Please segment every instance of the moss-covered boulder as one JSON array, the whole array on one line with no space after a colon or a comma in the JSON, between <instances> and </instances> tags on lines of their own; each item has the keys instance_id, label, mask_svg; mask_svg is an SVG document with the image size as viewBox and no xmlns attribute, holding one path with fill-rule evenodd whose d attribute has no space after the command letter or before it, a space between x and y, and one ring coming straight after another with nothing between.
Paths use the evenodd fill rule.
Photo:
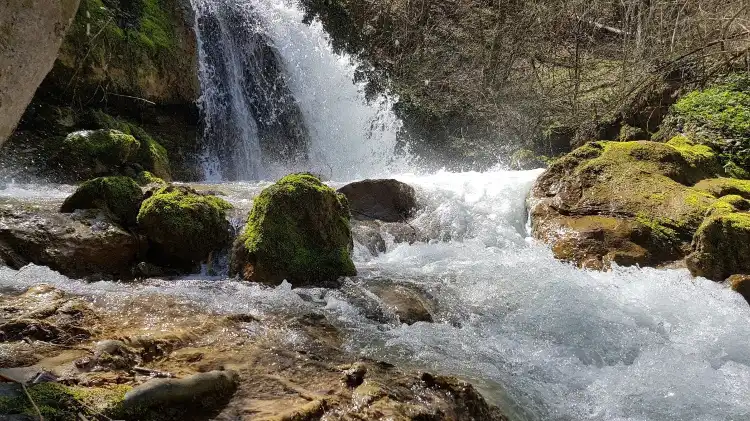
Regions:
<instances>
[{"instance_id":1,"label":"moss-covered boulder","mask_svg":"<svg viewBox=\"0 0 750 421\"><path fill-rule=\"evenodd\" d=\"M667 144L646 141L624 142L591 142L553 163L537 181L530 196L533 236L551 244L556 257L587 267L603 268L614 262L623 265L656 265L680 259L690 252L693 235L702 222L705 213L716 198L706 191L693 187L696 182L714 175L717 169L711 151L680 138Z\"/></svg>"},{"instance_id":2,"label":"moss-covered boulder","mask_svg":"<svg viewBox=\"0 0 750 421\"><path fill-rule=\"evenodd\" d=\"M135 164L139 165L153 174L157 177L170 182L172 178L169 156L167 150L162 146L158 140L140 126L124 119L114 117L101 111L96 110L90 113L92 123L102 129L117 130L134 137L139 143L139 147L136 153L132 155L130 161Z\"/></svg>"},{"instance_id":3,"label":"moss-covered boulder","mask_svg":"<svg viewBox=\"0 0 750 421\"><path fill-rule=\"evenodd\" d=\"M70 213L79 209L101 209L113 216L118 221L127 227L135 226L137 217L143 197L141 189L135 181L128 177L113 176L98 178L85 182L77 188L75 192L64 201L60 209L62 213Z\"/></svg>"},{"instance_id":4,"label":"moss-covered boulder","mask_svg":"<svg viewBox=\"0 0 750 421\"><path fill-rule=\"evenodd\" d=\"M717 281L722 281L734 274L750 274L750 209L750 201L738 195L730 195L723 197L714 203L706 217L696 233L693 243L693 252L686 260L688 268L696 276L702 276Z\"/></svg>"},{"instance_id":5,"label":"moss-covered boulder","mask_svg":"<svg viewBox=\"0 0 750 421\"><path fill-rule=\"evenodd\" d=\"M156 176L149 171L141 171L134 178L137 183L142 186L159 185L163 185L167 184L166 181Z\"/></svg>"},{"instance_id":6,"label":"moss-covered boulder","mask_svg":"<svg viewBox=\"0 0 750 421\"><path fill-rule=\"evenodd\" d=\"M84 179L99 175L115 174L130 158L135 156L140 147L140 143L132 136L116 130L87 130L70 133L64 140L60 157L63 166L80 178Z\"/></svg>"},{"instance_id":7,"label":"moss-covered boulder","mask_svg":"<svg viewBox=\"0 0 750 421\"><path fill-rule=\"evenodd\" d=\"M247 280L279 285L284 279L294 285L327 284L334 282L341 276L355 276L356 271L350 255L353 244L349 225L350 211L346 197L323 184L318 178L307 174L291 174L266 189L256 198L244 231L234 244L231 263L231 272Z\"/></svg>"},{"instance_id":8,"label":"moss-covered boulder","mask_svg":"<svg viewBox=\"0 0 750 421\"><path fill-rule=\"evenodd\" d=\"M155 190L142 204L137 219L139 227L149 240L149 257L158 265L189 269L207 258L211 252L220 249L228 244L230 237L230 225L226 218L226 211L232 207L229 203L215 196L201 194L186 186L169 185Z\"/></svg>"}]
</instances>

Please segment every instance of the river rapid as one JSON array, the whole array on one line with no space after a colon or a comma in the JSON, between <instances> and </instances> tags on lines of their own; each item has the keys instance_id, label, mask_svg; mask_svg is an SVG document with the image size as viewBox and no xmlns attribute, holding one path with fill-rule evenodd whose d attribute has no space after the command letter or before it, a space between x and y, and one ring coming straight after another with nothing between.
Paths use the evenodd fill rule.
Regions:
<instances>
[{"instance_id":1,"label":"river rapid","mask_svg":"<svg viewBox=\"0 0 750 421\"><path fill-rule=\"evenodd\" d=\"M548 248L528 237L525 198L539 171L500 171L456 173L440 172L427 175L402 174L393 176L416 187L422 208L411 224L430 238L429 243L395 244L387 238L387 252L373 257L364 245L356 243L354 257L360 276L346 280L340 289L292 289L287 283L274 289L241 282L222 276L193 275L172 280L152 280L137 284L107 282L87 283L66 278L43 267L30 266L18 271L0 268L0 287L17 289L45 282L71 293L108 300L143 299L162 293L218 313L283 314L320 313L346 333L346 349L362 356L384 360L398 365L459 376L475 383L490 400L514 411L516 420L746 420L750 414L750 324L750 310L743 298L720 284L691 276L686 269L618 268L608 272L585 271L555 260ZM367 290L374 281L407 285L419 290L429 303L436 323L399 324L392 311ZM0 191L0 197L53 206L72 190L70 186L9 186ZM195 185L199 189L220 190L237 208L237 224L252 204L252 199L268 182L238 182Z\"/></svg>"}]
</instances>

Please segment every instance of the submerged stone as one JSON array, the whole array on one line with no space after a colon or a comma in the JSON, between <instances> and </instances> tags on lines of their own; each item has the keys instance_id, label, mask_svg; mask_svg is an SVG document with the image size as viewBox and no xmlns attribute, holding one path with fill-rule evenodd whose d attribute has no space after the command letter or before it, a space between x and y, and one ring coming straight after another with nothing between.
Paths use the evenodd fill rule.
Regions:
<instances>
[{"instance_id":1,"label":"submerged stone","mask_svg":"<svg viewBox=\"0 0 750 421\"><path fill-rule=\"evenodd\" d=\"M231 371L213 371L205 373L199 373L183 379L154 379L132 389L126 393L122 405L123 413L137 413L145 410L184 405L193 409L204 410L220 402L228 400L237 388L238 377L236 373Z\"/></svg>"},{"instance_id":2,"label":"submerged stone","mask_svg":"<svg viewBox=\"0 0 750 421\"><path fill-rule=\"evenodd\" d=\"M233 250L231 268L232 274L239 274L243 279L277 285L285 279L294 285L317 284L328 284L336 281L338 277L356 275L356 270L350 256L353 244L349 223L350 216L348 204L345 196L324 185L317 177L307 174L291 174L266 189L256 198L243 233L236 241Z\"/></svg>"},{"instance_id":3,"label":"submerged stone","mask_svg":"<svg viewBox=\"0 0 750 421\"><path fill-rule=\"evenodd\" d=\"M211 252L222 248L229 243L230 225L226 218L226 211L232 208L231 204L217 197L201 194L189 187L170 185L156 190L142 203L137 219L139 227L148 238L151 246L149 252L150 257L154 262L165 266L190 267L206 259Z\"/></svg>"},{"instance_id":4,"label":"submerged stone","mask_svg":"<svg viewBox=\"0 0 750 421\"><path fill-rule=\"evenodd\" d=\"M143 194L139 186L129 177L114 176L98 178L85 182L77 188L75 192L64 201L60 209L62 213L70 213L79 209L100 209L110 214L117 220L127 227L135 226L138 213L143 198Z\"/></svg>"}]
</instances>

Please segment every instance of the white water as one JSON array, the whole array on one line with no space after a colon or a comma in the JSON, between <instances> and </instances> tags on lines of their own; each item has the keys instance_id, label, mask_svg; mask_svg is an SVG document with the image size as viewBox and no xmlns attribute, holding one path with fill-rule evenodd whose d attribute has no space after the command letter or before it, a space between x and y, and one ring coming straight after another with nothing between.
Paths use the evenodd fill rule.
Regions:
<instances>
[{"instance_id":1,"label":"white water","mask_svg":"<svg viewBox=\"0 0 750 421\"><path fill-rule=\"evenodd\" d=\"M208 136L217 136L223 139L205 139L204 173L207 180L218 181L224 179L221 154L216 148L232 149L234 161L241 163L236 175L241 180L272 179L293 171L310 171L331 179L348 179L379 176L406 170L407 158L394 155L397 144L396 134L401 124L390 109L393 101L383 96L367 104L362 86L353 82L355 68L349 57L337 55L333 52L327 35L318 21L309 25L302 23L303 13L294 0L192 0L198 16L218 16L218 27L210 30L221 32L221 47L205 45L208 34L199 32L202 95L201 102L206 125L215 131ZM259 145L257 124L248 110L253 99L248 96L245 77L262 77L259 71L247 70L256 42L255 33L263 34L275 50L286 75L288 86L301 112L310 137L308 161L286 166L265 166Z\"/></svg>"},{"instance_id":2,"label":"white water","mask_svg":"<svg viewBox=\"0 0 750 421\"><path fill-rule=\"evenodd\" d=\"M287 284L274 289L228 280L156 281L138 286L102 282L84 285L39 267L27 267L19 272L0 269L0 287L20 287L46 282L76 293L98 297L112 303L131 295L169 294L220 312L281 313L321 312L347 333L347 347L354 352L416 368L458 375L476 382L490 400L515 411L516 420L653 420L750 420L750 307L741 297L723 286L704 279L693 279L686 270L619 268L606 273L584 271L555 260L548 248L527 238L524 198L539 171L536 172L440 173L425 176L405 175L396 177L417 187L420 201L425 207L412 224L434 239L429 244L389 245L387 253L374 257L357 244L356 262L361 276L349 281L340 290L312 289L291 290ZM386 321L371 320L365 289L379 278L418 287L433 299L435 324L399 325L392 316ZM264 183L233 183L214 187L224 190L231 202L245 208Z\"/></svg>"},{"instance_id":3,"label":"white water","mask_svg":"<svg viewBox=\"0 0 750 421\"><path fill-rule=\"evenodd\" d=\"M433 238L427 244L389 244L387 253L372 257L363 245L356 245L355 259L360 274L338 290L269 288L228 279L209 279L196 276L177 281L152 281L137 285L105 282L86 284L33 265L18 271L0 268L0 288L22 288L43 282L111 304L126 301L126 297L166 294L225 313L321 313L345 331L350 351L411 367L461 376L479 385L487 398L513 413L514 420L607 421L742 421L750 419L750 306L738 295L723 286L703 279L692 279L686 270L618 268L606 273L584 271L555 260L548 248L527 238L524 199L539 171L396 175L418 189L420 203L425 206L412 224ZM320 25L302 26L300 9L283 0L225 0L255 9L285 64L292 88L312 136L309 168L338 180L403 173L404 163L394 155L397 120L385 108L387 100L373 106L365 105L359 88L350 82L353 70L347 58L333 55ZM414 286L431 298L436 323L398 324L393 313L365 291L372 282L394 282ZM0 191L0 197L51 203L60 202L70 187L12 186ZM221 189L239 209L248 209L265 182L212 184L211 189ZM261 174L268 178L288 169L248 167L248 177ZM387 318L372 317L372 300ZM253 132L252 121L236 129ZM252 160L254 155L241 148L236 152ZM221 0L194 0L206 6ZM215 169L221 170L220 160L214 158Z\"/></svg>"}]
</instances>

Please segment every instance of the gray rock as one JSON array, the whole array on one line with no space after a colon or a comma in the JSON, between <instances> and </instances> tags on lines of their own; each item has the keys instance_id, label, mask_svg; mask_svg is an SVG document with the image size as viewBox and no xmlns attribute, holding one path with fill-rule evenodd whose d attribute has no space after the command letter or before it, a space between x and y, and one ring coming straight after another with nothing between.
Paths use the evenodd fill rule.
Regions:
<instances>
[{"instance_id":1,"label":"gray rock","mask_svg":"<svg viewBox=\"0 0 750 421\"><path fill-rule=\"evenodd\" d=\"M234 393L237 387L238 377L234 371L212 371L205 373L201 373L182 379L154 379L132 389L125 394L122 407L126 410L181 404L200 403L207 397L227 397Z\"/></svg>"},{"instance_id":2,"label":"gray rock","mask_svg":"<svg viewBox=\"0 0 750 421\"><path fill-rule=\"evenodd\" d=\"M29 263L47 266L67 276L76 277L129 275L131 266L139 255L140 245L136 237L110 221L98 211L83 211L73 214L64 214L38 209L0 209L0 260L17 270Z\"/></svg>"},{"instance_id":3,"label":"gray rock","mask_svg":"<svg viewBox=\"0 0 750 421\"><path fill-rule=\"evenodd\" d=\"M11 135L39 85L52 67L65 34L78 8L79 0L50 1L46 0L3 0L0 4L0 55L0 146Z\"/></svg>"},{"instance_id":4,"label":"gray rock","mask_svg":"<svg viewBox=\"0 0 750 421\"><path fill-rule=\"evenodd\" d=\"M391 179L379 179L377 180L365 180L349 184L339 189L338 192L344 194L348 199L353 218L361 220L380 220L386 222L402 222L412 217L414 212L417 208L416 194L414 188L402 182Z\"/></svg>"},{"instance_id":5,"label":"gray rock","mask_svg":"<svg viewBox=\"0 0 750 421\"><path fill-rule=\"evenodd\" d=\"M425 301L417 290L402 285L390 284L374 284L368 285L368 289L380 299L385 305L393 310L398 317L400 322L410 325L419 322L433 322L433 318L427 308Z\"/></svg>"}]
</instances>

